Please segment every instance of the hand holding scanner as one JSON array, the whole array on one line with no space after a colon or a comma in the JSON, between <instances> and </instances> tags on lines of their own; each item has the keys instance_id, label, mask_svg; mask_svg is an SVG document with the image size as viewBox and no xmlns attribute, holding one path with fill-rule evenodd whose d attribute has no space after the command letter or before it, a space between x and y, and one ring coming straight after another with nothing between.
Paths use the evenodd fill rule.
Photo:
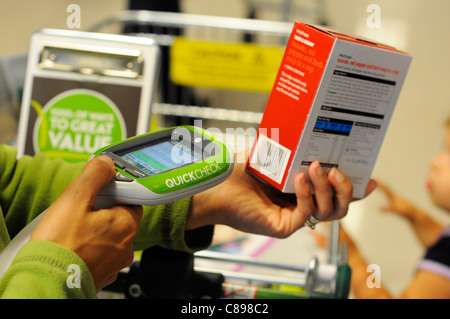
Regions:
<instances>
[{"instance_id":1,"label":"hand holding scanner","mask_svg":"<svg viewBox=\"0 0 450 319\"><path fill-rule=\"evenodd\" d=\"M108 156L114 161L117 173L110 183L101 190L97 196L95 204L95 209L108 208L117 205L147 205L152 206L172 202L196 194L219 184L224 181L232 172L234 164L234 153L226 144L214 136L199 128L190 126L179 126L133 137L100 149L92 155L91 159L101 155ZM19 250L30 238L33 231L45 213L44 211L16 235L0 255L0 280Z\"/></svg>"}]
</instances>

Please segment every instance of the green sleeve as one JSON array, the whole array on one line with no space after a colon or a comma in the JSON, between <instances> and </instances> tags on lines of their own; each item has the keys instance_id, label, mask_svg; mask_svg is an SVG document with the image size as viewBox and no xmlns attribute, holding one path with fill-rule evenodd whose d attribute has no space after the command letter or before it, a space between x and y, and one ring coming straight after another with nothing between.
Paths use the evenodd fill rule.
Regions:
<instances>
[{"instance_id":1,"label":"green sleeve","mask_svg":"<svg viewBox=\"0 0 450 319\"><path fill-rule=\"evenodd\" d=\"M82 163L76 164L70 164L60 160L48 160L44 155L40 154L33 157L25 156L18 160L15 158L17 153L15 148L3 145L0 145L0 205L3 212L6 225L10 238L12 238L27 224L47 208L80 173L84 165Z\"/></svg>"},{"instance_id":2,"label":"green sleeve","mask_svg":"<svg viewBox=\"0 0 450 319\"><path fill-rule=\"evenodd\" d=\"M32 241L23 246L16 256L7 272L5 274L0 282L0 296L5 299L75 299L96 298L96 291L93 279L86 265L78 255L72 251L58 244L44 241Z\"/></svg>"},{"instance_id":3,"label":"green sleeve","mask_svg":"<svg viewBox=\"0 0 450 319\"><path fill-rule=\"evenodd\" d=\"M149 207L144 207L144 212L138 234L134 239L134 250L142 250L157 245L165 248L189 252L193 252L207 248L210 244L212 239L214 227L208 226L194 230L188 231L185 230L185 225L190 204L192 198L186 198L175 202L164 205Z\"/></svg>"},{"instance_id":4,"label":"green sleeve","mask_svg":"<svg viewBox=\"0 0 450 319\"><path fill-rule=\"evenodd\" d=\"M33 157L25 156L18 160L16 158L16 148L0 145L0 210L3 214L0 218L1 245L0 250L27 224L39 214L44 211L81 172L83 164L69 164L61 160L49 160L42 155L37 155ZM0 297L7 298L95 298L96 294L94 282L87 267L77 254L64 247L54 243L42 241L43 242L30 242L24 245L18 253L0 282ZM66 282L70 275L66 268L73 263L80 266L80 276L84 279L80 288L70 289Z\"/></svg>"}]
</instances>

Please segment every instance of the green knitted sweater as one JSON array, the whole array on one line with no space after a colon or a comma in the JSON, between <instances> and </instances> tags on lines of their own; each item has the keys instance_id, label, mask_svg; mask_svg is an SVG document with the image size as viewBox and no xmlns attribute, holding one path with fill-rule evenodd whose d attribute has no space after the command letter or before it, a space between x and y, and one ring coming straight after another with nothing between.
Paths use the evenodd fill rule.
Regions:
<instances>
[{"instance_id":1,"label":"green knitted sweater","mask_svg":"<svg viewBox=\"0 0 450 319\"><path fill-rule=\"evenodd\" d=\"M16 158L16 148L0 144L0 252L18 232L35 217L46 209L61 193L69 183L79 175L84 164L69 164L61 160L50 160L41 154L33 157L25 156L18 160ZM78 255L70 250L58 244L44 241L33 241L24 245L16 256L8 270L0 281L0 297L5 298L96 298L96 292L93 280L87 267ZM157 245L167 248L191 252L206 248L210 243L214 227L206 227L190 231L185 231L185 224L190 202L190 197L170 204L151 207L144 207L144 212L138 233L134 241L134 250L141 250ZM69 275L68 266L72 264L80 265L81 273L80 280L81 288L66 284Z\"/></svg>"}]
</instances>

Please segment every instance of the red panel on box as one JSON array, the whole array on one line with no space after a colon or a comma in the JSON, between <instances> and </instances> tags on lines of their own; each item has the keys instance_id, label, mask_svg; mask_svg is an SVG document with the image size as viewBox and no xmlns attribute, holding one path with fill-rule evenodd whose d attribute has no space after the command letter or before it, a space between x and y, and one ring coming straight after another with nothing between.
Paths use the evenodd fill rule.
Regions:
<instances>
[{"instance_id":1,"label":"red panel on box","mask_svg":"<svg viewBox=\"0 0 450 319\"><path fill-rule=\"evenodd\" d=\"M282 145L291 150L295 150L314 99L332 48L335 41L334 37L313 27L300 23L296 23L290 38L265 111L258 134L267 131L268 137L276 140ZM259 172L251 169L258 176L271 183L276 183ZM270 135L274 128L280 128L278 137ZM293 156L292 152L288 163L289 167ZM282 105L282 111L275 106ZM280 184L284 183L284 177Z\"/></svg>"}]
</instances>

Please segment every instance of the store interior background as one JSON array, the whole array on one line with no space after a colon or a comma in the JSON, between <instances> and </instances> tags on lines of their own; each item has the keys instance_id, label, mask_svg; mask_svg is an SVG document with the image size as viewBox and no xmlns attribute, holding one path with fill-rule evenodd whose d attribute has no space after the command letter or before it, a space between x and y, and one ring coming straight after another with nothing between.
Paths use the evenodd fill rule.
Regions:
<instances>
[{"instance_id":1,"label":"store interior background","mask_svg":"<svg viewBox=\"0 0 450 319\"><path fill-rule=\"evenodd\" d=\"M423 1L419 0L294 0L290 1L274 0L255 0L250 2L259 7L257 18L270 20L299 21L317 23L319 18L328 23L329 27L339 31L363 36L392 45L411 54L413 61L399 100L374 171L373 176L382 180L401 194L428 211L434 217L447 225L450 221L450 216L432 205L425 189L425 181L431 157L442 149L445 119L450 115L450 65L449 61L450 43L448 39L450 2L446 0ZM353 203L343 225L354 238L368 262L380 265L382 281L392 294L397 295L405 288L414 272L416 263L422 254L423 250L407 222L391 214L382 213L379 208L386 202L382 194L378 190L365 200ZM0 30L0 58L28 52L29 38L35 30L46 27L66 29L67 6L73 2L81 7L81 30L87 29L95 23L127 7L127 0L42 0L36 1L26 0L4 1L0 1L0 15L2 23ZM183 12L190 13L245 18L248 13L246 0L181 0ZM370 29L365 22L371 13L366 11L369 4L378 4L381 9L381 28ZM294 10L282 11L282 4L291 4ZM289 254L293 247L288 247L285 253Z\"/></svg>"}]
</instances>

